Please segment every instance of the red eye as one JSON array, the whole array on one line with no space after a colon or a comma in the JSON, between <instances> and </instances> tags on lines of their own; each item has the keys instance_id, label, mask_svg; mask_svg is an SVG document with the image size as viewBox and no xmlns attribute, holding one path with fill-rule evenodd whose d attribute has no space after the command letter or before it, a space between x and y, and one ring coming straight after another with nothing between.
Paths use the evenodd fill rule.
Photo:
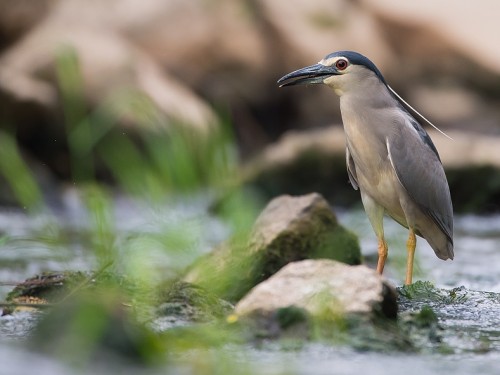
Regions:
<instances>
[{"instance_id":1,"label":"red eye","mask_svg":"<svg viewBox=\"0 0 500 375\"><path fill-rule=\"evenodd\" d=\"M345 59L340 59L335 62L335 67L339 70L341 71L346 69L347 68L349 64L347 60Z\"/></svg>"}]
</instances>

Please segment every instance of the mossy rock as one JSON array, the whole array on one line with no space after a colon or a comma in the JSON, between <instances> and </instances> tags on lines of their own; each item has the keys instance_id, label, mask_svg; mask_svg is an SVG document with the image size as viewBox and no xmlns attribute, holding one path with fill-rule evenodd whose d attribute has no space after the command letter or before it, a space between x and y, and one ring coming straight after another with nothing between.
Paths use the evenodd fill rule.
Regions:
<instances>
[{"instance_id":1,"label":"mossy rock","mask_svg":"<svg viewBox=\"0 0 500 375\"><path fill-rule=\"evenodd\" d=\"M270 202L257 219L249 239L243 243L235 243L227 242L199 261L188 270L184 280L201 286L213 292L223 299L235 302L242 298L251 288L272 275L288 263L306 259L331 259L353 265L361 264L361 252L357 237L339 224L334 213L326 200L317 193L298 197L286 196L277 197Z\"/></svg>"},{"instance_id":2,"label":"mossy rock","mask_svg":"<svg viewBox=\"0 0 500 375\"><path fill-rule=\"evenodd\" d=\"M39 299L49 303L57 303L71 294L78 291L78 292L102 286L109 287L115 286L131 295L136 294L139 289L143 295L145 292L142 287L125 276L119 275L113 272L100 270L96 272L68 271L51 271L45 272L27 279L15 286L13 290L9 292L6 298L6 302L18 302L24 299Z\"/></svg>"},{"instance_id":3,"label":"mossy rock","mask_svg":"<svg viewBox=\"0 0 500 375\"><path fill-rule=\"evenodd\" d=\"M81 283L90 276L84 272L76 271L52 271L50 272L46 272L27 279L23 282L15 286L15 288L6 296L6 301L10 302L21 297L34 297L43 299L53 303L61 296L72 288Z\"/></svg>"}]
</instances>

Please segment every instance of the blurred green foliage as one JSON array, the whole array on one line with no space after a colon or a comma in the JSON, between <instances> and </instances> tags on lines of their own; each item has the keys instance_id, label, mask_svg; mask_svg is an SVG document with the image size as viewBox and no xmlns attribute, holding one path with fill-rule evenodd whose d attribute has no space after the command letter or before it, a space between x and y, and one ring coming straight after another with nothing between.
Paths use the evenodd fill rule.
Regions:
<instances>
[{"instance_id":1,"label":"blurred green foliage","mask_svg":"<svg viewBox=\"0 0 500 375\"><path fill-rule=\"evenodd\" d=\"M71 158L74 182L89 182L96 178L96 160L103 162L122 189L130 193L141 195L148 198L161 198L170 192L186 194L202 187L212 187L219 188L233 179L237 168L237 155L230 124L222 121L218 124L213 124L207 131L173 121L164 117L149 97L141 92L125 88L113 94L91 112L86 109L81 75L77 56L72 49L65 48L60 51L57 68L64 111L69 151ZM128 129L127 122L134 123Z\"/></svg>"},{"instance_id":2,"label":"blurred green foliage","mask_svg":"<svg viewBox=\"0 0 500 375\"><path fill-rule=\"evenodd\" d=\"M72 48L64 47L58 53L56 69L63 108L65 129L73 183L86 211L87 246L94 256L97 272L55 303L36 330L33 342L36 347L80 366L84 366L110 353L117 358L143 365L164 363L170 353L197 348L213 348L235 340L234 331L229 334L219 327L207 326L175 331L162 335L152 330L147 323L154 315L153 310L162 291L154 291L162 280L162 288L168 287L148 253L151 249L167 253L172 258L183 256L199 239L181 219L161 234L136 231L124 235L117 230L114 204L117 191L153 205L164 204L178 197L188 198L205 191L218 198L217 213L233 230L233 241L240 243L246 238L257 212L255 198L239 188L237 153L230 124L223 120L204 131L167 119L145 94L124 88L90 109L83 93L83 79L77 54ZM0 169L20 205L32 209L43 207L43 195L34 175L20 153L14 137L3 130L0 134ZM57 238L62 238L61 231L52 224L47 244L57 248ZM213 368L232 365L232 359L217 364L210 361L201 373L216 373ZM120 275L122 271L135 288L125 288ZM194 366L205 366L201 356Z\"/></svg>"},{"instance_id":3,"label":"blurred green foliage","mask_svg":"<svg viewBox=\"0 0 500 375\"><path fill-rule=\"evenodd\" d=\"M42 195L37 183L21 154L13 136L5 131L0 131L0 172L5 178L19 204L24 208L29 209L35 209L42 204Z\"/></svg>"}]
</instances>

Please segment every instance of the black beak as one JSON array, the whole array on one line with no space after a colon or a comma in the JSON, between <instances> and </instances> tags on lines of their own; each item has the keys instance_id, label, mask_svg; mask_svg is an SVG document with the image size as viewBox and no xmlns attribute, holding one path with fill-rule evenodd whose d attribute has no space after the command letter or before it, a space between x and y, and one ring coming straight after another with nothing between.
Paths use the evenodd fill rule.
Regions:
<instances>
[{"instance_id":1,"label":"black beak","mask_svg":"<svg viewBox=\"0 0 500 375\"><path fill-rule=\"evenodd\" d=\"M314 65L303 68L290 73L284 76L277 81L280 87L296 85L305 84L322 84L326 77L339 74L334 67L326 66L318 63Z\"/></svg>"}]
</instances>

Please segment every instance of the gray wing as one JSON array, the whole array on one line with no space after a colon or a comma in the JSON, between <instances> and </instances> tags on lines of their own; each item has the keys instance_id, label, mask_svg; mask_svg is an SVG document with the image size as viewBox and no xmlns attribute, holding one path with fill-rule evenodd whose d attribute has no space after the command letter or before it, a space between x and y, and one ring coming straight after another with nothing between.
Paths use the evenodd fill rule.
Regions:
<instances>
[{"instance_id":1,"label":"gray wing","mask_svg":"<svg viewBox=\"0 0 500 375\"><path fill-rule=\"evenodd\" d=\"M390 134L386 139L390 159L398 179L409 195L422 211L436 223L449 240L453 244L453 214L452 203L449 188L443 168L435 147L426 132L419 126L417 130L418 137L407 124L401 124L398 131Z\"/></svg>"},{"instance_id":2,"label":"gray wing","mask_svg":"<svg viewBox=\"0 0 500 375\"><path fill-rule=\"evenodd\" d=\"M359 186L358 185L356 171L354 161L352 158L348 147L346 147L346 160L347 170L349 178L351 184L355 190L358 190Z\"/></svg>"}]
</instances>

